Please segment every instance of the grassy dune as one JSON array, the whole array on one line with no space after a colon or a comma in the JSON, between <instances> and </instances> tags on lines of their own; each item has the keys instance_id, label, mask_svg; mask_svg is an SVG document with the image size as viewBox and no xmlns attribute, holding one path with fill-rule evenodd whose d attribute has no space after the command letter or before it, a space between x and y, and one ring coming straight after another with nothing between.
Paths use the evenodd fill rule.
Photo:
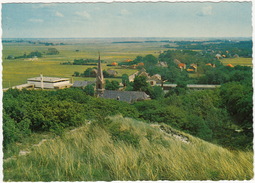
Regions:
<instances>
[{"instance_id":1,"label":"grassy dune","mask_svg":"<svg viewBox=\"0 0 255 183\"><path fill-rule=\"evenodd\" d=\"M248 152L230 151L221 147L206 142L183 133L180 133L187 138L189 143L182 142L180 139L161 131L157 125L151 125L131 119L120 116L111 117L112 122L106 127L93 124L88 124L73 131L67 132L60 138L56 138L45 142L39 147L31 146L31 153L25 156L21 156L16 159L4 162L4 181L97 181L102 180L106 181L117 180L238 180L251 179L253 176L253 152ZM118 133L123 135L116 137L115 127L119 127ZM135 139L139 139L138 144L136 143ZM170 128L166 125L165 128Z\"/></svg>"}]
</instances>

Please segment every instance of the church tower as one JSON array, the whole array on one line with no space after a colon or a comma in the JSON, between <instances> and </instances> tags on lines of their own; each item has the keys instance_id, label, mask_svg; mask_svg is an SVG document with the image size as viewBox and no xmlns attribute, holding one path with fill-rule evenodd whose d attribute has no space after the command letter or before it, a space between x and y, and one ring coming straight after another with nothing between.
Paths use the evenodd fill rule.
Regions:
<instances>
[{"instance_id":1,"label":"church tower","mask_svg":"<svg viewBox=\"0 0 255 183\"><path fill-rule=\"evenodd\" d=\"M97 69L96 82L96 94L97 96L101 96L103 93L105 89L104 88L104 83L105 85L104 80L103 73L101 63L100 57L100 53L99 52L98 65Z\"/></svg>"}]
</instances>

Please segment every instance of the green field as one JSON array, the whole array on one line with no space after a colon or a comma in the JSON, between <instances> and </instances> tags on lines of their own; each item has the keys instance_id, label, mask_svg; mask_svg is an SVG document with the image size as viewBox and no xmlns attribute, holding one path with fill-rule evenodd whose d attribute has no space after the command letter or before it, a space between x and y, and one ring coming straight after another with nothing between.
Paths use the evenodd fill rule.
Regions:
<instances>
[{"instance_id":1,"label":"green field","mask_svg":"<svg viewBox=\"0 0 255 183\"><path fill-rule=\"evenodd\" d=\"M73 61L75 59L98 59L98 52L100 51L101 59L107 63L103 65L103 69L115 69L118 73L119 78L123 74L127 74L129 75L137 71L133 69L122 69L119 67L109 67L105 65L114 62L121 62L127 59L134 59L139 55L144 56L148 54L152 54L158 56L160 51L162 50L161 45L163 43L112 43L109 41L85 40L79 42L78 40L73 40L66 43L66 45L46 46L38 44L18 43L3 43L3 88L9 87L21 84L26 83L27 78L40 76L41 72L44 76L63 77L71 78L74 71L83 72L88 68L95 66L67 65L60 65L61 62ZM28 54L33 51L46 52L51 47L55 48L61 53L57 55L48 55L44 54L43 57L35 61L30 61L27 59L23 59L7 60L8 55L21 56L25 53ZM74 80L93 80L93 78L74 78ZM120 78L116 79L120 82Z\"/></svg>"},{"instance_id":2,"label":"green field","mask_svg":"<svg viewBox=\"0 0 255 183\"><path fill-rule=\"evenodd\" d=\"M220 60L223 64L224 65L231 64L235 66L237 65L246 66L252 66L252 58L244 58L241 57L237 58L225 58Z\"/></svg>"}]
</instances>

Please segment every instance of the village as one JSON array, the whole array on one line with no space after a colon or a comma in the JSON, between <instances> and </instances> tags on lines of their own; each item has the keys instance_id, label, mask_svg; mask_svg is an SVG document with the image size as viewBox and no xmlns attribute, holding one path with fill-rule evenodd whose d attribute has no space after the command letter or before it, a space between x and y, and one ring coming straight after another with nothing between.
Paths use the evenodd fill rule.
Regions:
<instances>
[{"instance_id":1,"label":"village","mask_svg":"<svg viewBox=\"0 0 255 183\"><path fill-rule=\"evenodd\" d=\"M253 63L252 2L175 2L170 1L146 2L139 1L135 2L128 1L63 3L53 2L25 3L1 3L2 21L2 127L3 174L2 178L4 182L40 182L64 181L68 182L123 181L172 181L197 180L201 181L238 180L246 181L254 179L253 84Z\"/></svg>"},{"instance_id":2,"label":"village","mask_svg":"<svg viewBox=\"0 0 255 183\"><path fill-rule=\"evenodd\" d=\"M88 85L95 84L94 88L96 92L96 96L112 99L120 100L125 101L130 103L132 102L151 99L149 98L151 97L144 92L135 91L137 92L127 91L122 91L124 84L120 83L121 88L117 91L109 91L104 88L105 83L101 65L101 61L99 56L97 69L92 70L93 74L96 75L95 81L76 81L73 83L69 78L47 77L42 74L38 77L30 78L27 79L27 83L11 87L14 89L61 89L73 87L76 88L80 88L84 89ZM164 84L164 82L159 74L157 74L150 76L143 67L141 69L128 77L129 82L134 82L135 77L139 77L141 76L145 77L147 82L152 86L161 86L164 91L166 92L170 89L177 87L177 84ZM197 90L214 89L221 86L219 85L207 85L191 84L187 84L188 89ZM181 63L176 59L174 60L178 67L181 71L186 70L190 72L197 72L197 67L194 63L190 65L189 69L186 69L186 64ZM167 67L167 63L163 62L160 62L156 65L159 67ZM117 71L111 70L107 70L108 74L115 75ZM136 68L136 66L144 66L144 63L138 63L138 65L133 65L130 67ZM119 65L115 61L110 65L115 66ZM126 62L132 62L132 59L127 59ZM7 91L9 89L4 87L3 91ZM209 63L208 65L212 67L216 66ZM234 67L233 65L229 64L228 67ZM97 87L101 85L103 87ZM101 93L98 91L101 90Z\"/></svg>"}]
</instances>

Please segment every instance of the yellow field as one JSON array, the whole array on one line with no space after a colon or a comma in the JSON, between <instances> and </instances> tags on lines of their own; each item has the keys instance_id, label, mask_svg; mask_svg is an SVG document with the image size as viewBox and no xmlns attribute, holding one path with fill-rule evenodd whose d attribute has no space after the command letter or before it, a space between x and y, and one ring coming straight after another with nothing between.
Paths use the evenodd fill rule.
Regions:
<instances>
[{"instance_id":1,"label":"yellow field","mask_svg":"<svg viewBox=\"0 0 255 183\"><path fill-rule=\"evenodd\" d=\"M225 58L220 60L223 64L224 65L231 64L235 66L237 65L246 66L251 66L252 68L252 58L244 58L240 57L238 58Z\"/></svg>"}]
</instances>

